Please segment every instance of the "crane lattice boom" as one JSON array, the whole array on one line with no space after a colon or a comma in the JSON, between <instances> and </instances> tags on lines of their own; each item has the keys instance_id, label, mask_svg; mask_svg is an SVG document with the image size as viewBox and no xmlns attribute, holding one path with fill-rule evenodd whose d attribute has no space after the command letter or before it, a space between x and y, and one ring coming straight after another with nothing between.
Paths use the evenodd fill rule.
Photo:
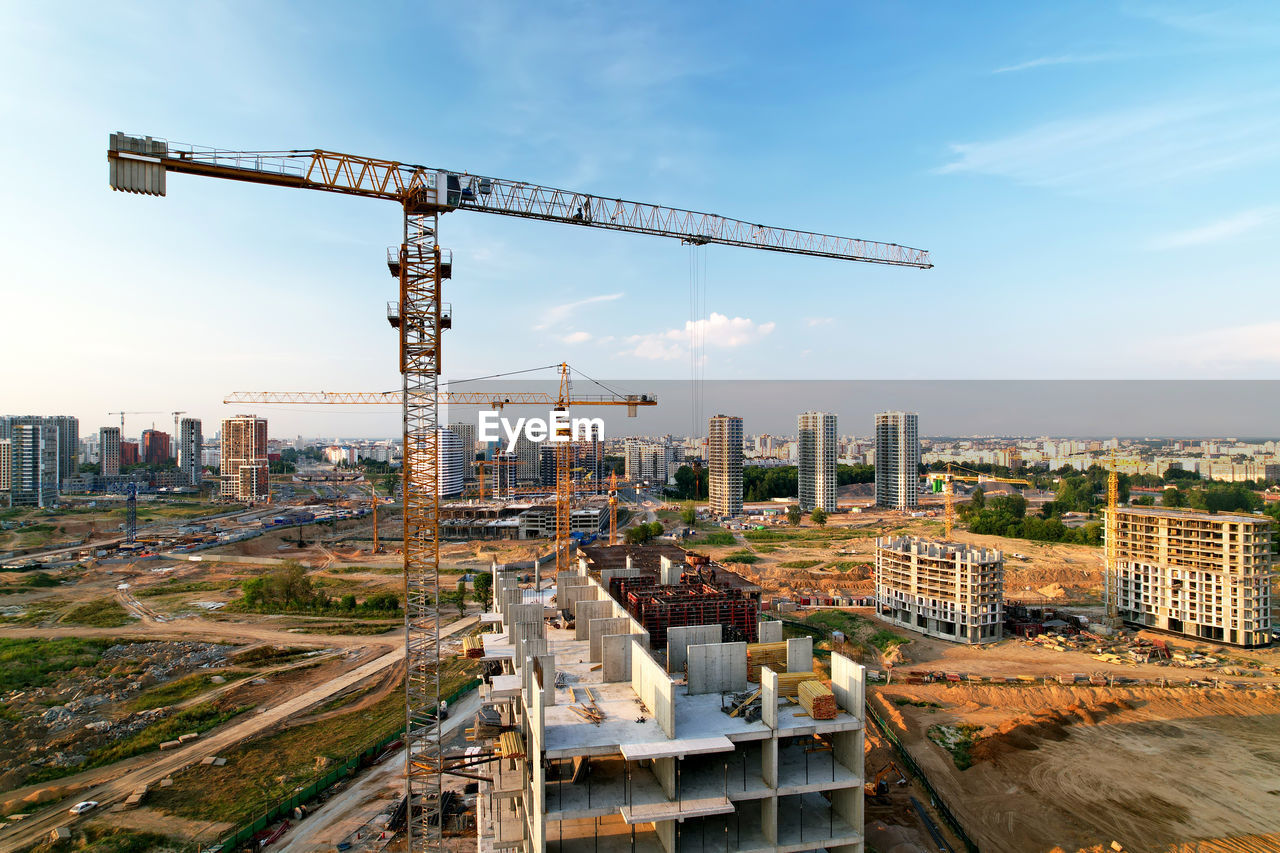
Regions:
<instances>
[{"instance_id":1,"label":"crane lattice boom","mask_svg":"<svg viewBox=\"0 0 1280 853\"><path fill-rule=\"evenodd\" d=\"M600 196L528 183L322 150L232 151L174 144L162 140L112 133L109 161L113 189L164 196L166 189L164 175L168 171L258 183L319 190L396 201L410 213L430 214L470 210L679 239L696 245L719 244L779 252L927 269L932 267L928 251L888 243L767 226L712 214Z\"/></svg>"}]
</instances>

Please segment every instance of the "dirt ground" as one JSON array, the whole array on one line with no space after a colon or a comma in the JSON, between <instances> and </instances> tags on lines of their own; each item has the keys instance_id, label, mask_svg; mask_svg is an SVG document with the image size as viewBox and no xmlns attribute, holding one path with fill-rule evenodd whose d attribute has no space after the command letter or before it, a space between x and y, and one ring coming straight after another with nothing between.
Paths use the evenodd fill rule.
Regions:
<instances>
[{"instance_id":1,"label":"dirt ground","mask_svg":"<svg viewBox=\"0 0 1280 853\"><path fill-rule=\"evenodd\" d=\"M1029 851L1076 850L1119 841L1127 851L1164 851L1171 845L1227 835L1280 831L1280 737L1280 696L1273 692L1143 688L1126 689L1060 686L894 685L872 689L874 706L894 728L983 850L1025 853ZM960 771L950 755L927 736L930 726L964 723L983 727L971 751L973 766ZM896 704L895 698L926 705Z\"/></svg>"}]
</instances>

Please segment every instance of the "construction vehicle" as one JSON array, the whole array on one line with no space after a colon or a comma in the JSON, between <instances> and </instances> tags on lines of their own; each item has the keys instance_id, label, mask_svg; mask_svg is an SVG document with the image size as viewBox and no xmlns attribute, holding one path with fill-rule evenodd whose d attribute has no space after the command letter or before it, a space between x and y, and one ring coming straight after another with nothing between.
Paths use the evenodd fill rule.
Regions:
<instances>
[{"instance_id":1,"label":"construction vehicle","mask_svg":"<svg viewBox=\"0 0 1280 853\"><path fill-rule=\"evenodd\" d=\"M889 780L896 776L895 784L901 786L907 784L907 780L904 774L899 770L894 762L890 761L876 775L872 780L864 784L864 792L865 796L880 804L888 803L889 787Z\"/></svg>"},{"instance_id":2,"label":"construction vehicle","mask_svg":"<svg viewBox=\"0 0 1280 853\"><path fill-rule=\"evenodd\" d=\"M442 333L455 325L442 297L443 282L452 276L452 253L439 245L440 216L466 210L593 228L671 238L691 246L722 245L816 257L924 269L932 268L928 251L885 243L768 226L721 216L546 187L529 182L495 178L325 150L242 151L177 145L158 138L112 133L107 151L110 187L119 191L164 197L170 172L296 189L305 189L384 200L400 205L403 214L401 240L387 254L388 267L400 289L387 314L399 334L399 368L402 378L404 512L403 517L407 678L406 791L410 815L417 798L420 818L407 820L407 848L411 853L442 846L441 787L442 746L439 729L425 720L440 694L439 607L438 386L442 365ZM557 539L567 543L568 519L557 513ZM562 376L559 404L567 397L567 376ZM557 570L568 556L567 549L557 549ZM567 495L558 495L557 507L568 506ZM568 464L562 445L557 461Z\"/></svg>"},{"instance_id":3,"label":"construction vehicle","mask_svg":"<svg viewBox=\"0 0 1280 853\"><path fill-rule=\"evenodd\" d=\"M969 469L961 469L970 473L964 474L957 474L953 472L953 463L947 463L945 475L942 479L944 498L944 539L950 539L954 525L955 514L954 503L954 489L953 482L957 481L983 483L990 482L1021 485L1031 487L1034 483L1023 478L1008 478L985 474Z\"/></svg>"}]
</instances>

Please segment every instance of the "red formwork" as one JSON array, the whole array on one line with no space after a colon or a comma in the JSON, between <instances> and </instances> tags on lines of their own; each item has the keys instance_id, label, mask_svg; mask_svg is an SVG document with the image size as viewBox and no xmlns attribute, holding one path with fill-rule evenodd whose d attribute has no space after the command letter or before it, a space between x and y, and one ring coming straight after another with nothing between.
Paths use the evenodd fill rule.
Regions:
<instances>
[{"instance_id":1,"label":"red formwork","mask_svg":"<svg viewBox=\"0 0 1280 853\"><path fill-rule=\"evenodd\" d=\"M668 630L673 627L720 624L726 637L740 637L747 642L756 642L759 611L758 604L754 599L703 584L682 584L678 586L656 586L646 589L627 590L625 603L628 611L649 632L651 648L659 649L666 648Z\"/></svg>"}]
</instances>

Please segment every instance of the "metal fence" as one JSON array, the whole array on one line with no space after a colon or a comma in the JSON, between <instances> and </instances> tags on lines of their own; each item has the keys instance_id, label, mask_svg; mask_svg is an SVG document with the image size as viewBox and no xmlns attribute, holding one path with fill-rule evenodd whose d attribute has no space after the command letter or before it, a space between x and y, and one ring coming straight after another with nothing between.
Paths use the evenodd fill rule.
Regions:
<instances>
[{"instance_id":1,"label":"metal fence","mask_svg":"<svg viewBox=\"0 0 1280 853\"><path fill-rule=\"evenodd\" d=\"M922 769L915 761L890 727L878 714L868 702L866 708L868 718L872 720L878 730L889 742L904 765L920 782L929 794L937 810L964 845L967 853L979 853L978 846L965 831L945 801L931 784Z\"/></svg>"},{"instance_id":2,"label":"metal fence","mask_svg":"<svg viewBox=\"0 0 1280 853\"><path fill-rule=\"evenodd\" d=\"M402 725L394 731L381 737L357 752L350 755L337 766L298 791L275 804L225 837L219 845L207 849L230 853L262 831L276 820L291 813L293 809L308 802L339 781L380 756L391 744L403 736L404 730ZM476 677L442 699L451 705L459 698L472 691L482 682Z\"/></svg>"}]
</instances>

